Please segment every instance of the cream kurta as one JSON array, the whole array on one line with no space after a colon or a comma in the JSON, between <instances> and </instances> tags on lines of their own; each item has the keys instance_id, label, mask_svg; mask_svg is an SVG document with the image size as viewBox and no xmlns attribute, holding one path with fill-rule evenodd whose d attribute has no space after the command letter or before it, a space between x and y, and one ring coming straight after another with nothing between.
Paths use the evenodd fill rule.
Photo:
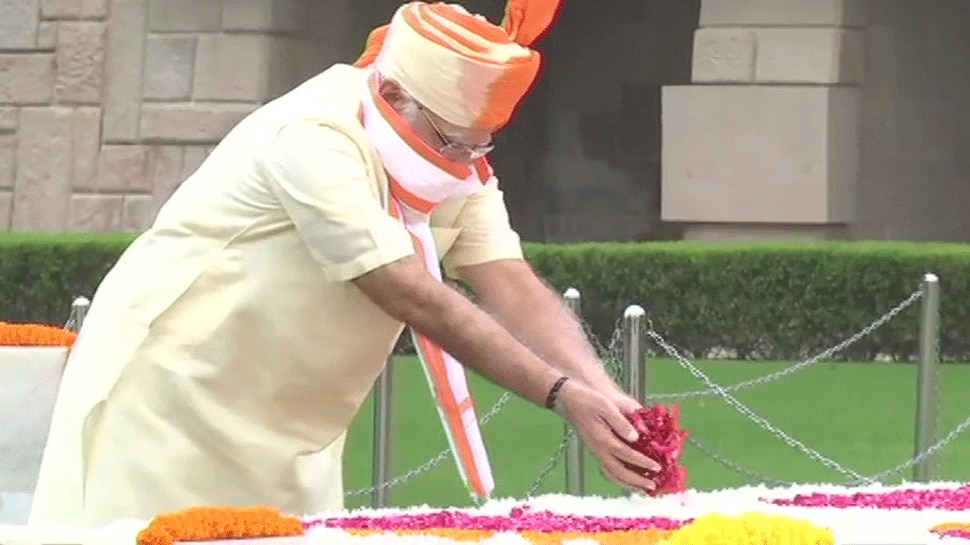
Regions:
<instances>
[{"instance_id":1,"label":"cream kurta","mask_svg":"<svg viewBox=\"0 0 970 545\"><path fill-rule=\"evenodd\" d=\"M350 279L414 252L408 232L386 213L386 177L357 117L366 72L339 64L262 108L239 124L163 207L153 227L135 241L101 283L63 377L31 515L32 524L100 525L119 518L143 518L196 505L271 505L293 513L313 513L342 508L341 458L344 434L374 382L403 327L363 295ZM487 189L468 198L442 203L431 220L447 269L522 255L518 238L510 227L500 191Z\"/></svg>"}]
</instances>

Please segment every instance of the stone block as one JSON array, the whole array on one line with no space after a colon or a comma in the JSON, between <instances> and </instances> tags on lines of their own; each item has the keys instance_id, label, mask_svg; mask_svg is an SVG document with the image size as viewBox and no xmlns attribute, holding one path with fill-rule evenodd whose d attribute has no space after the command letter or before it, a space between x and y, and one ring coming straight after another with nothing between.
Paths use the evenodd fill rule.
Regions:
<instances>
[{"instance_id":1,"label":"stone block","mask_svg":"<svg viewBox=\"0 0 970 545\"><path fill-rule=\"evenodd\" d=\"M100 104L102 95L105 47L106 43L106 24L99 22L62 22L58 29L58 46L56 54L57 71L56 75L55 94L59 102L81 104Z\"/></svg>"},{"instance_id":2,"label":"stone block","mask_svg":"<svg viewBox=\"0 0 970 545\"><path fill-rule=\"evenodd\" d=\"M145 68L144 98L151 100L185 100L191 96L193 72L195 60L196 38L192 36L157 34L147 37Z\"/></svg>"},{"instance_id":3,"label":"stone block","mask_svg":"<svg viewBox=\"0 0 970 545\"><path fill-rule=\"evenodd\" d=\"M755 32L745 29L702 28L695 32L692 68L692 82L750 82L755 78L756 38Z\"/></svg>"},{"instance_id":4,"label":"stone block","mask_svg":"<svg viewBox=\"0 0 970 545\"><path fill-rule=\"evenodd\" d=\"M701 0L699 27L724 26L828 26L855 27L865 25L865 0Z\"/></svg>"},{"instance_id":5,"label":"stone block","mask_svg":"<svg viewBox=\"0 0 970 545\"><path fill-rule=\"evenodd\" d=\"M78 232L95 232L99 233L116 232L120 230L122 224L123 206L123 196L119 195L73 195L70 200L70 207L69 226L70 230Z\"/></svg>"},{"instance_id":6,"label":"stone block","mask_svg":"<svg viewBox=\"0 0 970 545\"><path fill-rule=\"evenodd\" d=\"M112 15L109 19L107 47L105 58L105 73L103 137L106 142L130 142L135 140L138 135L142 80L148 0L112 0Z\"/></svg>"},{"instance_id":7,"label":"stone block","mask_svg":"<svg viewBox=\"0 0 970 545\"><path fill-rule=\"evenodd\" d=\"M811 224L844 223L852 219L859 164L861 109L861 95L858 89L850 87L697 85L665 87L663 95L662 216L665 221L700 223L747 223Z\"/></svg>"},{"instance_id":8,"label":"stone block","mask_svg":"<svg viewBox=\"0 0 970 545\"><path fill-rule=\"evenodd\" d=\"M156 211L174 192L184 179L182 175L183 159L183 148L179 146L152 146L148 152L150 174L152 179L152 200Z\"/></svg>"},{"instance_id":9,"label":"stone block","mask_svg":"<svg viewBox=\"0 0 970 545\"><path fill-rule=\"evenodd\" d=\"M13 197L12 228L16 230L63 231L66 227L70 207L71 183L73 166L74 110L69 108L30 108L21 109L21 127L18 133L19 143L17 156L18 162Z\"/></svg>"},{"instance_id":10,"label":"stone block","mask_svg":"<svg viewBox=\"0 0 970 545\"><path fill-rule=\"evenodd\" d=\"M204 101L238 101L261 102L267 97L267 85L270 55L271 39L265 36L241 34L236 35L222 34L210 34L199 37L194 75L193 99ZM247 66L245 70L238 69L241 66Z\"/></svg>"},{"instance_id":11,"label":"stone block","mask_svg":"<svg viewBox=\"0 0 970 545\"><path fill-rule=\"evenodd\" d=\"M0 133L15 132L18 127L18 112L16 108L0 106Z\"/></svg>"},{"instance_id":12,"label":"stone block","mask_svg":"<svg viewBox=\"0 0 970 545\"><path fill-rule=\"evenodd\" d=\"M108 13L108 0L41 0L41 17L44 19L102 19L106 17Z\"/></svg>"},{"instance_id":13,"label":"stone block","mask_svg":"<svg viewBox=\"0 0 970 545\"><path fill-rule=\"evenodd\" d=\"M860 31L831 28L790 28L786 29L757 29L757 58L755 70L755 80L762 83L859 84L865 77L864 45Z\"/></svg>"},{"instance_id":14,"label":"stone block","mask_svg":"<svg viewBox=\"0 0 970 545\"><path fill-rule=\"evenodd\" d=\"M140 232L149 228L154 221L158 211L152 196L144 195L126 195L124 198L121 229L126 232Z\"/></svg>"},{"instance_id":15,"label":"stone block","mask_svg":"<svg viewBox=\"0 0 970 545\"><path fill-rule=\"evenodd\" d=\"M90 188L96 186L100 149L101 109L94 107L83 107L74 110L72 126L72 170L71 187L77 189Z\"/></svg>"},{"instance_id":16,"label":"stone block","mask_svg":"<svg viewBox=\"0 0 970 545\"><path fill-rule=\"evenodd\" d=\"M53 55L45 53L17 53L15 54L0 54L0 103L13 104L48 104L52 98L52 88L54 80L54 62Z\"/></svg>"},{"instance_id":17,"label":"stone block","mask_svg":"<svg viewBox=\"0 0 970 545\"><path fill-rule=\"evenodd\" d=\"M299 32L304 29L303 5L295 0L223 0L222 26L223 30L230 31L263 32L272 33L279 32L284 33Z\"/></svg>"},{"instance_id":18,"label":"stone block","mask_svg":"<svg viewBox=\"0 0 970 545\"><path fill-rule=\"evenodd\" d=\"M37 36L37 49L44 51L54 51L57 47L58 23L54 21L43 21L39 24Z\"/></svg>"},{"instance_id":19,"label":"stone block","mask_svg":"<svg viewBox=\"0 0 970 545\"><path fill-rule=\"evenodd\" d=\"M150 0L149 27L150 31L173 32L194 32L217 31L221 30L222 4L220 0Z\"/></svg>"},{"instance_id":20,"label":"stone block","mask_svg":"<svg viewBox=\"0 0 970 545\"><path fill-rule=\"evenodd\" d=\"M7 230L11 228L12 205L13 200L12 195L9 191L0 191L0 230Z\"/></svg>"},{"instance_id":21,"label":"stone block","mask_svg":"<svg viewBox=\"0 0 970 545\"><path fill-rule=\"evenodd\" d=\"M184 104L146 104L142 106L141 129L141 138L148 142L198 144L215 143L222 139L237 123L259 106L255 104L228 104L186 103Z\"/></svg>"},{"instance_id":22,"label":"stone block","mask_svg":"<svg viewBox=\"0 0 970 545\"><path fill-rule=\"evenodd\" d=\"M15 137L10 135L0 135L0 190L8 190L13 187L16 170L17 142Z\"/></svg>"},{"instance_id":23,"label":"stone block","mask_svg":"<svg viewBox=\"0 0 970 545\"><path fill-rule=\"evenodd\" d=\"M39 0L0 0L0 50L28 50L35 47L37 31L40 18Z\"/></svg>"},{"instance_id":24,"label":"stone block","mask_svg":"<svg viewBox=\"0 0 970 545\"><path fill-rule=\"evenodd\" d=\"M109 145L102 146L99 162L97 190L101 192L147 192L151 190L151 181L148 169L148 147L141 145Z\"/></svg>"}]
</instances>

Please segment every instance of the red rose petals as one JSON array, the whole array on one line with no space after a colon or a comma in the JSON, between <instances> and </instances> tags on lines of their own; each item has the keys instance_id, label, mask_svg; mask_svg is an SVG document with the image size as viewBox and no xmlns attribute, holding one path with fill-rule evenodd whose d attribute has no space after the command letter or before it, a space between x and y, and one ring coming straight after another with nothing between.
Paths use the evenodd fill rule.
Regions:
<instances>
[{"instance_id":1,"label":"red rose petals","mask_svg":"<svg viewBox=\"0 0 970 545\"><path fill-rule=\"evenodd\" d=\"M883 492L875 492L834 495L819 493L797 495L789 499L774 499L769 502L781 506L884 509L915 510L925 510L930 509L950 511L961 511L970 510L970 484L958 488L940 489L908 489Z\"/></svg>"},{"instance_id":2,"label":"red rose petals","mask_svg":"<svg viewBox=\"0 0 970 545\"><path fill-rule=\"evenodd\" d=\"M679 464L683 452L685 442L691 433L687 430L682 430L680 426L680 408L676 404L669 408L663 405L654 405L648 408L643 408L627 417L639 433L638 441L626 443L658 463L662 468L656 472L651 472L643 468L625 464L629 468L649 475L657 486L655 490L647 493L654 497L686 490L688 474L687 469Z\"/></svg>"}]
</instances>

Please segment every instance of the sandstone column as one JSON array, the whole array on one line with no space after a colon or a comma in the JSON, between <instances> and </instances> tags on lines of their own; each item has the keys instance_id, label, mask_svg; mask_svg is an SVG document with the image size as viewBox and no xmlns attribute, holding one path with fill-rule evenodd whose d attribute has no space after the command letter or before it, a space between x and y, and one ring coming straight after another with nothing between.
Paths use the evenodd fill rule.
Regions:
<instances>
[{"instance_id":1,"label":"sandstone column","mask_svg":"<svg viewBox=\"0 0 970 545\"><path fill-rule=\"evenodd\" d=\"M842 236L846 225L853 223L860 158L861 94L859 88L865 70L862 33L864 17L862 0L702 0L699 29L695 33L692 85L663 88L662 219L685 224L685 239L825 238Z\"/></svg>"}]
</instances>

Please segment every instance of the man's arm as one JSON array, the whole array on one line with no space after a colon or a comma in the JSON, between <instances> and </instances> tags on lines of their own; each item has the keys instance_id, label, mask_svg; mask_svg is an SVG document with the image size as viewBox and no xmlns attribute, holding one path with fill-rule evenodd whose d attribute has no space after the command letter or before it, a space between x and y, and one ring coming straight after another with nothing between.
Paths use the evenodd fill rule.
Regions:
<instances>
[{"instance_id":1,"label":"man's arm","mask_svg":"<svg viewBox=\"0 0 970 545\"><path fill-rule=\"evenodd\" d=\"M497 322L458 292L433 278L424 268L417 257L411 256L380 267L353 280L362 292L392 316L407 323L425 334L469 367L501 385L542 406L550 390L561 374L514 338ZM604 471L616 482L631 489L652 490L656 486L648 477L623 466L623 462L655 471L660 468L654 461L620 441L618 435L632 440L638 436L635 429L606 395L596 389L569 380L561 391L563 416L571 421L592 452L602 460Z\"/></svg>"},{"instance_id":2,"label":"man's arm","mask_svg":"<svg viewBox=\"0 0 970 545\"><path fill-rule=\"evenodd\" d=\"M621 395L622 391L605 370L601 361L590 344L579 322L565 306L560 296L538 277L527 263L521 260L501 260L460 268L460 275L472 288L484 307L508 330L542 359L569 376L579 379L590 387L606 395Z\"/></svg>"},{"instance_id":3,"label":"man's arm","mask_svg":"<svg viewBox=\"0 0 970 545\"><path fill-rule=\"evenodd\" d=\"M460 361L502 386L519 394L538 405L543 405L550 389L561 374L522 345L488 315L455 290L437 281L425 270L419 258L413 256L390 264L356 278L354 282L366 295L393 317L412 326L437 342Z\"/></svg>"}]
</instances>

